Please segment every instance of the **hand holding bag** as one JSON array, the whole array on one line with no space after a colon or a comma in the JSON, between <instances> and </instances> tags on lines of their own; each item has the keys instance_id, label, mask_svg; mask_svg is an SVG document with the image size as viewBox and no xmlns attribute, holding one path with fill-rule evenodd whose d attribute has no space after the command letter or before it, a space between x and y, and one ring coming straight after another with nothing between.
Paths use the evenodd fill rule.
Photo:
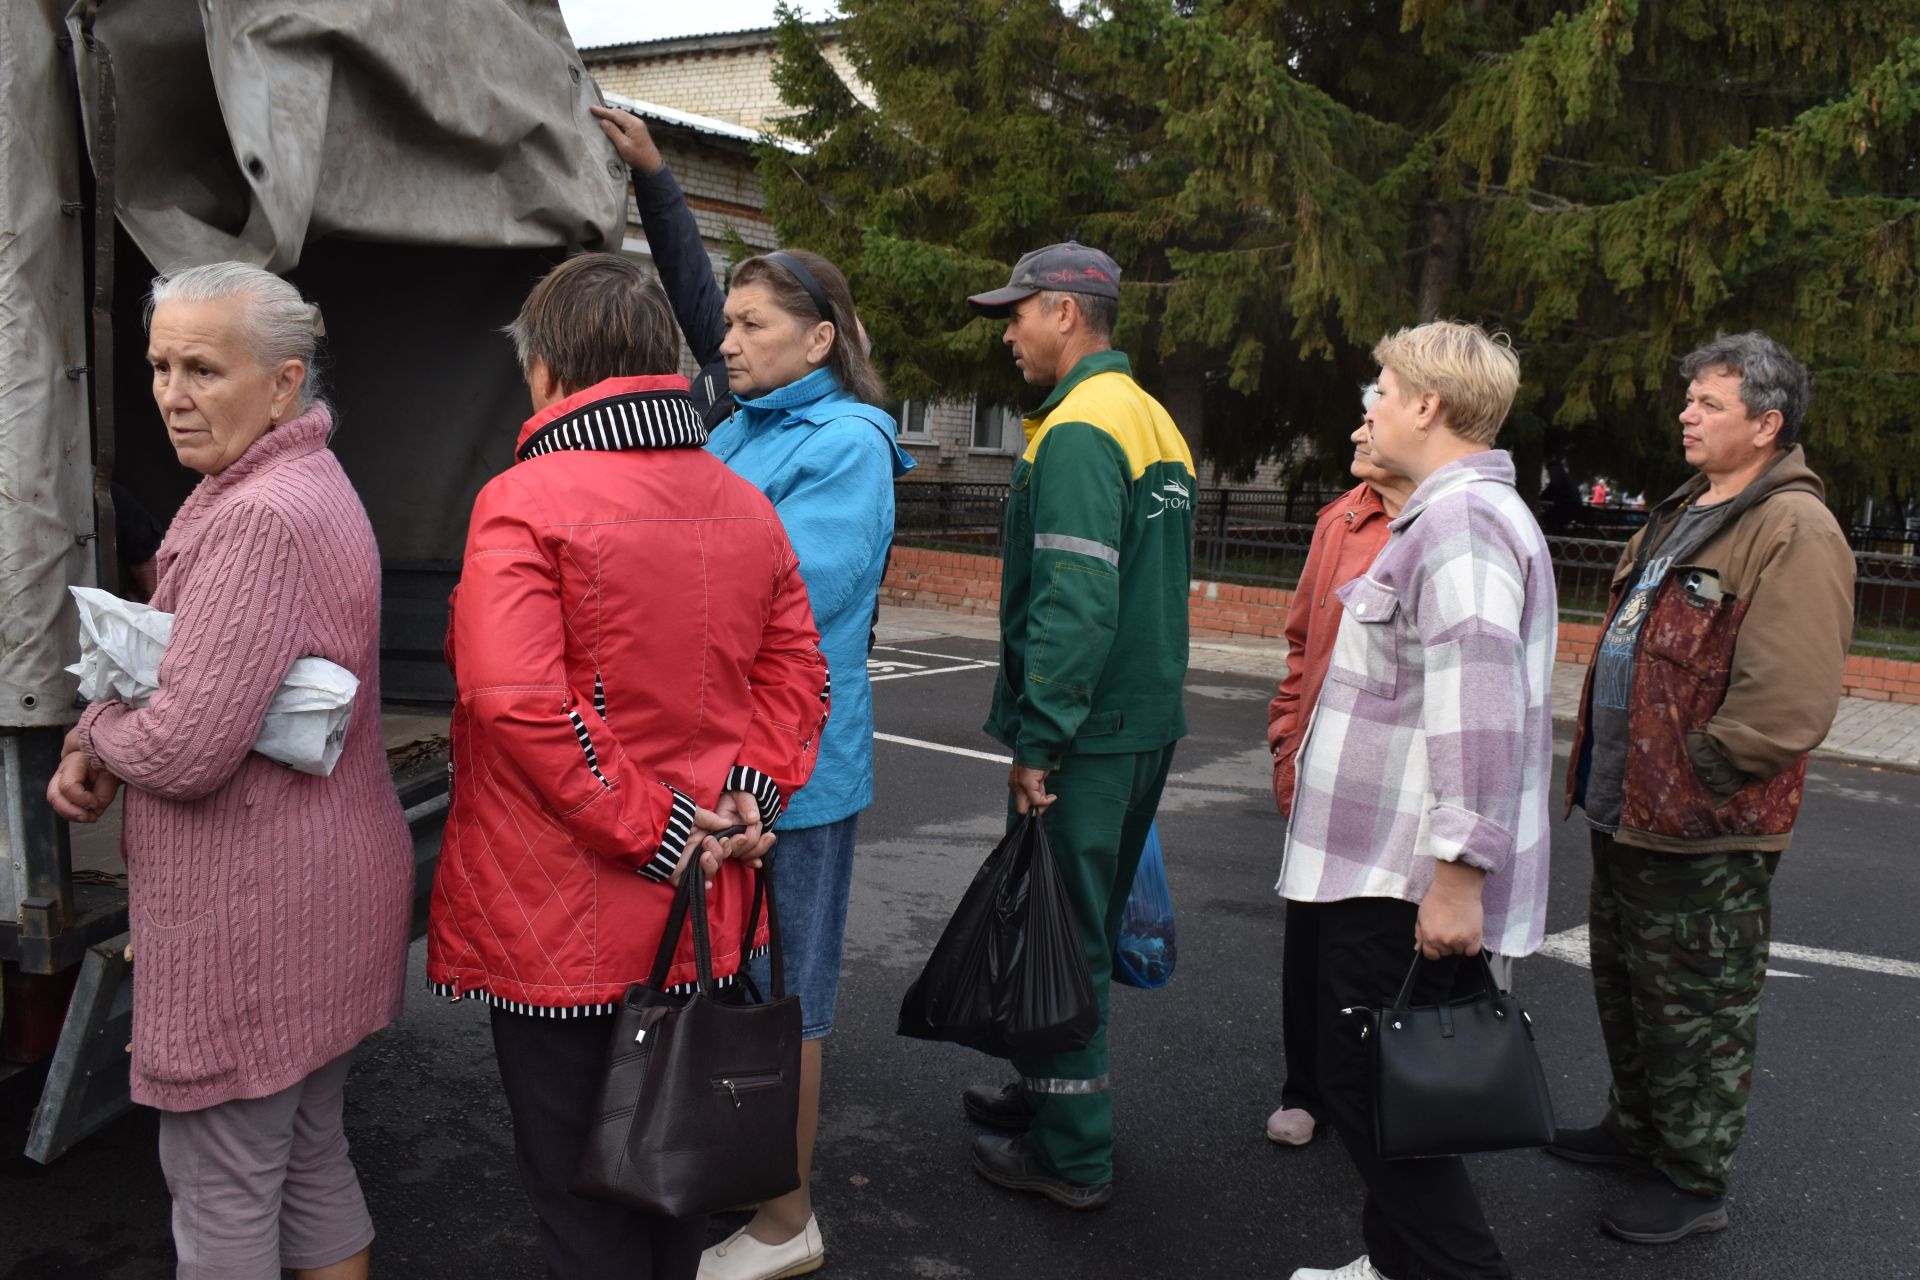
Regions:
<instances>
[{"instance_id":1,"label":"hand holding bag","mask_svg":"<svg viewBox=\"0 0 1920 1280\"><path fill-rule=\"evenodd\" d=\"M614 1015L614 1031L586 1143L569 1186L573 1193L671 1217L688 1217L776 1198L799 1187L796 1140L802 1019L798 996L785 993L782 948L769 873L756 870L754 896L742 946L743 968L764 898L768 916L772 988L769 1002L751 1005L727 1000L715 986L708 929L705 877L696 862L682 876L649 979L629 987ZM698 984L692 996L667 995L666 979L685 920L691 919Z\"/></svg>"},{"instance_id":2,"label":"hand holding bag","mask_svg":"<svg viewBox=\"0 0 1920 1280\"><path fill-rule=\"evenodd\" d=\"M1534 1046L1530 1020L1510 993L1499 990L1484 950L1477 958L1486 986L1481 994L1432 1006L1408 1007L1422 958L1418 951L1391 1009L1370 1010L1362 1034L1368 1039L1376 1152L1383 1159L1432 1157L1547 1145L1552 1140L1554 1126L1549 1093Z\"/></svg>"}]
</instances>

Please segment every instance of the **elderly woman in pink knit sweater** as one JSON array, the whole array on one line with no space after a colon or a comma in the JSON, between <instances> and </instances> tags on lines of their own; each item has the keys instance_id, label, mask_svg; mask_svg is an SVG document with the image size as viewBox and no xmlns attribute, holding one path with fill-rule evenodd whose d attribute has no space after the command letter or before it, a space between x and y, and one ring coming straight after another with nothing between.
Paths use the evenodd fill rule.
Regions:
<instances>
[{"instance_id":1,"label":"elderly woman in pink knit sweater","mask_svg":"<svg viewBox=\"0 0 1920 1280\"><path fill-rule=\"evenodd\" d=\"M373 1228L342 1134L342 1089L353 1047L400 1012L412 883L411 844L381 749L378 688L379 560L373 533L358 497L329 449L330 409L313 397L313 314L292 286L260 268L227 262L182 271L154 282L148 354L155 398L181 463L204 476L174 519L159 553L155 606L176 616L156 695L140 710L114 700L92 704L69 736L48 800L68 820L93 821L126 783L123 843L129 875L135 987L132 1097L161 1111L160 1158L171 1194L179 1277L278 1278L284 1265L308 1280L365 1277ZM348 669L361 681L343 752L330 777L300 774L251 751L272 694L296 658L320 655Z\"/></svg>"}]
</instances>

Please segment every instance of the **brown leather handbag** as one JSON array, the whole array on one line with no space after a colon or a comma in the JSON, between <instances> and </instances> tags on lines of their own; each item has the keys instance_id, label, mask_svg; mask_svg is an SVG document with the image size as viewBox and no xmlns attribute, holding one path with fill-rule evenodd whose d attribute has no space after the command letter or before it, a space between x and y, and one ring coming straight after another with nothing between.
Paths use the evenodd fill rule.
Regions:
<instances>
[{"instance_id":1,"label":"brown leather handbag","mask_svg":"<svg viewBox=\"0 0 1920 1280\"><path fill-rule=\"evenodd\" d=\"M614 1015L614 1029L587 1140L569 1186L572 1193L671 1217L700 1215L780 1197L799 1187L796 1135L802 1019L798 996L785 994L782 950L769 873L758 869L742 954L742 978L725 991L714 983L704 877L696 861L682 876L648 982L630 985ZM767 1002L747 1004L744 957L751 945L763 900L768 917L772 987ZM698 989L684 997L666 994L665 982L685 920L691 919Z\"/></svg>"}]
</instances>

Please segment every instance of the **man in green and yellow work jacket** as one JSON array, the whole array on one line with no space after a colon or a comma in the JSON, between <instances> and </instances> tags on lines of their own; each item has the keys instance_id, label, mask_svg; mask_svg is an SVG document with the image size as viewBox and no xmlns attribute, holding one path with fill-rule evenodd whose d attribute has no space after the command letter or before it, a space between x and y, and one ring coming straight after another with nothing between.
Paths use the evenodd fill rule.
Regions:
<instances>
[{"instance_id":1,"label":"man in green and yellow work jacket","mask_svg":"<svg viewBox=\"0 0 1920 1280\"><path fill-rule=\"evenodd\" d=\"M1191 565L1195 480L1190 450L1167 412L1133 380L1127 356L1110 348L1120 273L1111 257L1069 242L1030 252L1016 264L1008 287L968 299L978 313L1008 320L1004 338L1028 382L1054 389L1024 425L1028 444L1014 470L1007 510L1001 603L1002 663L986 730L1012 750L1010 822L1037 807L1067 887L1100 1006L1100 1027L1082 1050L1012 1061L1020 1077L1000 1090L976 1085L962 1099L972 1119L1016 1135L975 1139L975 1170L998 1186L1037 1192L1069 1208L1095 1208L1111 1199L1113 1131L1107 1044L1109 976L1119 923L1185 720L1181 695L1188 655L1187 603Z\"/></svg>"}]
</instances>

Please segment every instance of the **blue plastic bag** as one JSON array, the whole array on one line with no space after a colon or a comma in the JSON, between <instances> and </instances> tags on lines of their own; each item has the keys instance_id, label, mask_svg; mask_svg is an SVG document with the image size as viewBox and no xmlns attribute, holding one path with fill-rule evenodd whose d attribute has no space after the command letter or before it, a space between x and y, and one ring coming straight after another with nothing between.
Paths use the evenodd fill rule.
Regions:
<instances>
[{"instance_id":1,"label":"blue plastic bag","mask_svg":"<svg viewBox=\"0 0 1920 1280\"><path fill-rule=\"evenodd\" d=\"M1142 989L1158 989L1171 979L1177 957L1174 915L1156 822L1150 829L1123 916L1115 949L1112 977L1116 983Z\"/></svg>"}]
</instances>

